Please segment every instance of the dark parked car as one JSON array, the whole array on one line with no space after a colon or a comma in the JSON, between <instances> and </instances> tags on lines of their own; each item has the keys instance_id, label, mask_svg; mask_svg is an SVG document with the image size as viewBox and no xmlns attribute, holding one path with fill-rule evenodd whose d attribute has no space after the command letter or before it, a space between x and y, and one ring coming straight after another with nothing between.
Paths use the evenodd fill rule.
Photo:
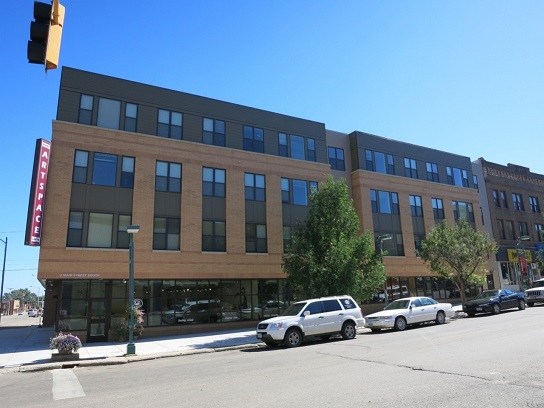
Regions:
<instances>
[{"instance_id":1,"label":"dark parked car","mask_svg":"<svg viewBox=\"0 0 544 408\"><path fill-rule=\"evenodd\" d=\"M524 293L517 292L507 289L501 289L499 290L485 290L473 299L463 304L463 311L469 315L467 316L473 316L478 313L487 313L498 314L503 310L513 308L517 308L524 311L526 302Z\"/></svg>"}]
</instances>

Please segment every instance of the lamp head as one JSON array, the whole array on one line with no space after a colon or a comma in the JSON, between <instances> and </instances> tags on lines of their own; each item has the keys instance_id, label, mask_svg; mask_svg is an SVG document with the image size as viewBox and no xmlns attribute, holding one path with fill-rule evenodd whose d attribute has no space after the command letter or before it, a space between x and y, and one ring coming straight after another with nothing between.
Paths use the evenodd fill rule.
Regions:
<instances>
[{"instance_id":1,"label":"lamp head","mask_svg":"<svg viewBox=\"0 0 544 408\"><path fill-rule=\"evenodd\" d=\"M127 233L130 234L134 234L139 232L140 226L138 225L131 225L127 226Z\"/></svg>"}]
</instances>

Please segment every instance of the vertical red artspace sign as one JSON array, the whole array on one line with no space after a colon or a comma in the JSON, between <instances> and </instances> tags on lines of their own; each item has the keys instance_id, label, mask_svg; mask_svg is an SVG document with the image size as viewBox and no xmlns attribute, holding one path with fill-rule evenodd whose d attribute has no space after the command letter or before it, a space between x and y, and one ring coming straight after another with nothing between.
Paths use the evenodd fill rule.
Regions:
<instances>
[{"instance_id":1,"label":"vertical red artspace sign","mask_svg":"<svg viewBox=\"0 0 544 408\"><path fill-rule=\"evenodd\" d=\"M43 219L43 215L48 172L51 149L51 142L39 138L36 142L36 146L33 171L32 181L30 193L25 240L25 245L36 246L40 246Z\"/></svg>"}]
</instances>

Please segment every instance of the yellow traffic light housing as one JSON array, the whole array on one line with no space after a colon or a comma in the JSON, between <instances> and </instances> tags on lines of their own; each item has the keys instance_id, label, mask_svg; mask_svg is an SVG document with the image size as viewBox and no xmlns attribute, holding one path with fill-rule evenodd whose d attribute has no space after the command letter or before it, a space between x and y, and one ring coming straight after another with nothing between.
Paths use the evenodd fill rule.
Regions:
<instances>
[{"instance_id":1,"label":"yellow traffic light housing","mask_svg":"<svg viewBox=\"0 0 544 408\"><path fill-rule=\"evenodd\" d=\"M64 6L60 5L58 0L53 0L52 5L35 1L34 4L34 17L35 21L31 22L30 33L31 41L28 42L27 56L30 63L44 64L46 70L51 69L56 69L58 64L65 10Z\"/></svg>"}]
</instances>

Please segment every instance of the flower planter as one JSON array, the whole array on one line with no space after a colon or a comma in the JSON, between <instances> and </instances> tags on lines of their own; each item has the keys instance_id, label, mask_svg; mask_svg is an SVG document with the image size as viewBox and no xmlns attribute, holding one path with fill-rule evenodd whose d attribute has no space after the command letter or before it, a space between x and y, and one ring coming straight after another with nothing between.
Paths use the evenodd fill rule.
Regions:
<instances>
[{"instance_id":1,"label":"flower planter","mask_svg":"<svg viewBox=\"0 0 544 408\"><path fill-rule=\"evenodd\" d=\"M57 362L74 361L79 360L79 353L75 352L70 352L66 354L64 353L59 352L57 353L52 353L51 359L53 362Z\"/></svg>"}]
</instances>

